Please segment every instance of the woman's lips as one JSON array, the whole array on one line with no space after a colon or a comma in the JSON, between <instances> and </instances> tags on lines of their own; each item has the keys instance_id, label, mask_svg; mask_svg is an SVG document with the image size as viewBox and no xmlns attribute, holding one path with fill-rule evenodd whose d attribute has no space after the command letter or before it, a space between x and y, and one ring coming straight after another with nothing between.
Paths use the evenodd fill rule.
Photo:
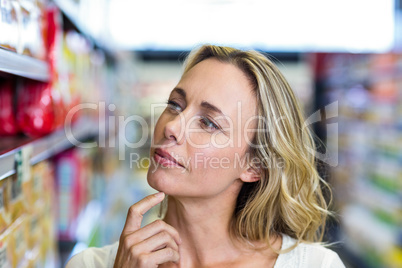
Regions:
<instances>
[{"instance_id":1,"label":"woman's lips","mask_svg":"<svg viewBox=\"0 0 402 268\"><path fill-rule=\"evenodd\" d=\"M155 151L154 158L155 161L163 166L170 167L176 167L185 168L182 165L176 162L166 158L164 155L157 151ZM164 154L166 155L165 151Z\"/></svg>"}]
</instances>

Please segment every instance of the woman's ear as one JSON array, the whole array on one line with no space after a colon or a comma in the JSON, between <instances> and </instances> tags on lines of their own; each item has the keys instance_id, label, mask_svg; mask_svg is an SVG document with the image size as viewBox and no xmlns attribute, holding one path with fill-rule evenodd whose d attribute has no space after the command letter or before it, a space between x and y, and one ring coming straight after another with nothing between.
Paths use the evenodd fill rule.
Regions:
<instances>
[{"instance_id":1,"label":"woman's ear","mask_svg":"<svg viewBox=\"0 0 402 268\"><path fill-rule=\"evenodd\" d=\"M242 172L240 175L240 179L244 182L255 182L260 180L261 178L261 173L259 169L255 168L252 167L248 165Z\"/></svg>"}]
</instances>

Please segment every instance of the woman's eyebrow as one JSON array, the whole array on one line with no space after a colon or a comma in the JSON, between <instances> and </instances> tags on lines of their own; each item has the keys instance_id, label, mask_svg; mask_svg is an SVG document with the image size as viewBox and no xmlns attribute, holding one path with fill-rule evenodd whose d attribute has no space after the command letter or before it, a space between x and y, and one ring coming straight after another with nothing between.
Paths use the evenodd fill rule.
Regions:
<instances>
[{"instance_id":1,"label":"woman's eyebrow","mask_svg":"<svg viewBox=\"0 0 402 268\"><path fill-rule=\"evenodd\" d=\"M180 95L185 99L186 99L186 92L181 88L175 87L172 91L172 92L174 91L176 92Z\"/></svg>"},{"instance_id":2,"label":"woman's eyebrow","mask_svg":"<svg viewBox=\"0 0 402 268\"><path fill-rule=\"evenodd\" d=\"M217 107L214 105L206 101L202 101L201 103L201 107L202 107L212 112L214 112L220 114L223 118L226 123L229 124L229 122L226 115Z\"/></svg>"},{"instance_id":3,"label":"woman's eyebrow","mask_svg":"<svg viewBox=\"0 0 402 268\"><path fill-rule=\"evenodd\" d=\"M226 121L227 121L226 117L227 117L219 108L212 104L206 101L202 101L200 106L212 112L217 113L223 116L225 120ZM186 99L186 93L183 88L175 87L172 91L172 92L174 91L178 93L180 95L185 99Z\"/></svg>"},{"instance_id":4,"label":"woman's eyebrow","mask_svg":"<svg viewBox=\"0 0 402 268\"><path fill-rule=\"evenodd\" d=\"M214 105L206 101L202 101L201 103L201 107L202 107L213 112L221 114L223 116L224 116L223 112L217 107Z\"/></svg>"}]
</instances>

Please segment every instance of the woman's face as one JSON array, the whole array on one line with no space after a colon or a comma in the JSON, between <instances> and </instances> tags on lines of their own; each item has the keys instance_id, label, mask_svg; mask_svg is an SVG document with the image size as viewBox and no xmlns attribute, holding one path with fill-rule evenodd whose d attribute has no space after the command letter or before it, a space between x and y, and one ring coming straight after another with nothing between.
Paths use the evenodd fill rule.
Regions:
<instances>
[{"instance_id":1,"label":"woman's face","mask_svg":"<svg viewBox=\"0 0 402 268\"><path fill-rule=\"evenodd\" d=\"M245 74L233 64L219 62L215 59L207 59L194 66L188 73L183 76L177 86L170 93L168 106L161 115L155 126L150 153L151 162L147 176L150 186L171 196L192 197L202 197L213 196L237 187L241 186L240 175L246 166L243 161L243 157L254 135L252 131L244 131L255 129L256 100L252 92L252 88ZM175 164L159 156L163 151L170 154L181 166Z\"/></svg>"}]
</instances>

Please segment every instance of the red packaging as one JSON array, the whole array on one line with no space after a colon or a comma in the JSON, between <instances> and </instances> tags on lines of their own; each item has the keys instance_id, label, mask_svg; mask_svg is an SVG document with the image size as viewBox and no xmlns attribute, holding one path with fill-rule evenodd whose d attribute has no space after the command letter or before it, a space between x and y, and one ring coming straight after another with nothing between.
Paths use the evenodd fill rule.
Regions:
<instances>
[{"instance_id":1,"label":"red packaging","mask_svg":"<svg viewBox=\"0 0 402 268\"><path fill-rule=\"evenodd\" d=\"M17 121L20 129L27 135L32 136L39 136L50 133L56 127L55 120L55 106L50 83L46 83L26 80L18 92L17 117Z\"/></svg>"},{"instance_id":2,"label":"red packaging","mask_svg":"<svg viewBox=\"0 0 402 268\"><path fill-rule=\"evenodd\" d=\"M50 5L46 10L45 19L46 17L46 26L47 24L46 30L45 47L47 51L49 66L50 64L50 73L53 80L57 78L57 71L58 49L60 49L62 37L61 15L60 12L55 5Z\"/></svg>"},{"instance_id":3,"label":"red packaging","mask_svg":"<svg viewBox=\"0 0 402 268\"><path fill-rule=\"evenodd\" d=\"M0 81L0 135L13 135L19 133L19 128L15 116L15 108L14 95L15 87L13 81L9 79Z\"/></svg>"},{"instance_id":4,"label":"red packaging","mask_svg":"<svg viewBox=\"0 0 402 268\"><path fill-rule=\"evenodd\" d=\"M45 42L48 58L50 77L50 81L45 83L36 81L26 80L18 92L17 119L19 127L26 135L33 136L41 136L50 133L55 129L63 125L66 112L66 107L60 89L59 75L57 67L60 55L62 35L61 18L60 12L56 6L52 5L45 9L45 15L47 28Z\"/></svg>"}]
</instances>

